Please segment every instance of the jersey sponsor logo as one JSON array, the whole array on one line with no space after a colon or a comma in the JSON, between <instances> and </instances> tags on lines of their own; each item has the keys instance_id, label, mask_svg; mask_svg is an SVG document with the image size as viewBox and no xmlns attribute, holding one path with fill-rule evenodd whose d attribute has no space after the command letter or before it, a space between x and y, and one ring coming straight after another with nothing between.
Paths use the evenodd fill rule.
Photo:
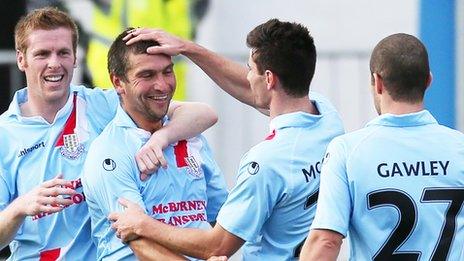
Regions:
<instances>
[{"instance_id":1,"label":"jersey sponsor logo","mask_svg":"<svg viewBox=\"0 0 464 261\"><path fill-rule=\"evenodd\" d=\"M61 133L54 147L61 147L60 152L62 156L71 160L74 160L80 157L84 151L84 146L80 142L77 133L75 133L77 118L76 108L77 92L74 92L73 101L73 107L70 115L67 120Z\"/></svg>"},{"instance_id":2,"label":"jersey sponsor logo","mask_svg":"<svg viewBox=\"0 0 464 261\"><path fill-rule=\"evenodd\" d=\"M427 176L436 176L441 175L446 176L450 161L418 161L413 163L401 162L395 162L390 164L388 163L380 163L377 167L377 173L380 177L384 178L393 177Z\"/></svg>"},{"instance_id":3,"label":"jersey sponsor logo","mask_svg":"<svg viewBox=\"0 0 464 261\"><path fill-rule=\"evenodd\" d=\"M103 169L105 169L107 171L112 171L116 168L116 164L113 159L108 158L104 160L103 159L102 165Z\"/></svg>"},{"instance_id":4,"label":"jersey sponsor logo","mask_svg":"<svg viewBox=\"0 0 464 261\"><path fill-rule=\"evenodd\" d=\"M44 148L45 146L44 142L42 141L28 148L25 148L20 151L18 155L18 158L24 156L29 153L40 148Z\"/></svg>"},{"instance_id":5,"label":"jersey sponsor logo","mask_svg":"<svg viewBox=\"0 0 464 261\"><path fill-rule=\"evenodd\" d=\"M205 213L206 207L206 202L203 200L187 200L189 201L170 202L163 204L159 204L152 207L152 216L160 215L170 213L187 212L191 213L185 214L173 215L167 218L155 218L160 221L170 225L177 226L184 225L190 222L197 221L208 221Z\"/></svg>"},{"instance_id":6,"label":"jersey sponsor logo","mask_svg":"<svg viewBox=\"0 0 464 261\"><path fill-rule=\"evenodd\" d=\"M257 162L253 161L249 163L247 167L247 171L250 175L254 175L258 173L260 168L259 164Z\"/></svg>"},{"instance_id":7,"label":"jersey sponsor logo","mask_svg":"<svg viewBox=\"0 0 464 261\"><path fill-rule=\"evenodd\" d=\"M64 199L71 199L73 203L72 205L77 204L79 204L85 201L86 199L84 193L77 193L75 194L67 197ZM70 188L76 190L82 187L82 183L80 178L75 180L70 181L70 185L65 186L66 188ZM32 216L32 220L37 220L42 218L57 213L54 213L42 212L34 216ZM64 208L70 207L71 205L67 205L69 206L64 206ZM57 205L51 205L54 206L59 206Z\"/></svg>"}]
</instances>

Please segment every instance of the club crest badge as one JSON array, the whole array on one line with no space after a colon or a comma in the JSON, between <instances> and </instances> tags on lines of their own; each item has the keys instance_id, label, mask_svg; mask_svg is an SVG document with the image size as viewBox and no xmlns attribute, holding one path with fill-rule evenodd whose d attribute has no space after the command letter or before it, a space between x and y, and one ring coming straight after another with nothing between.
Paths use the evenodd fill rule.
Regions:
<instances>
[{"instance_id":1,"label":"club crest badge","mask_svg":"<svg viewBox=\"0 0 464 261\"><path fill-rule=\"evenodd\" d=\"M200 166L197 161L193 156L189 156L184 158L187 165L188 166L187 171L187 172L195 178L198 179L202 178L204 176L203 173L202 168L201 170Z\"/></svg>"},{"instance_id":2,"label":"club crest badge","mask_svg":"<svg viewBox=\"0 0 464 261\"><path fill-rule=\"evenodd\" d=\"M84 145L79 143L79 140L77 134L73 133L74 134L63 135L63 145L60 150L61 155L69 159L74 160L80 157L80 156L84 151Z\"/></svg>"}]
</instances>

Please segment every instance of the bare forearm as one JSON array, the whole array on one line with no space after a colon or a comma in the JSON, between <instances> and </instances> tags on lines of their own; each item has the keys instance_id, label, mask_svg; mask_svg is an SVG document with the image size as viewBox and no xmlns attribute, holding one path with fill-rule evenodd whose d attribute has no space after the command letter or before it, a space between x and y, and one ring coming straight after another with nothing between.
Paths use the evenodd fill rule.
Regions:
<instances>
[{"instance_id":1,"label":"bare forearm","mask_svg":"<svg viewBox=\"0 0 464 261\"><path fill-rule=\"evenodd\" d=\"M165 132L169 144L174 143L180 140L195 137L215 124L218 120L216 112L207 104L195 102L175 102L170 109L167 115L173 120L157 132Z\"/></svg>"},{"instance_id":2,"label":"bare forearm","mask_svg":"<svg viewBox=\"0 0 464 261\"><path fill-rule=\"evenodd\" d=\"M333 261L337 260L337 259L342 241L342 237L338 235L328 237L319 233L314 233L314 231L311 231L310 235L305 242L300 254L300 260L305 261L319 260L324 261Z\"/></svg>"},{"instance_id":3,"label":"bare forearm","mask_svg":"<svg viewBox=\"0 0 464 261\"><path fill-rule=\"evenodd\" d=\"M144 261L145 260L155 261L158 260L186 260L186 258L171 251L151 240L144 238L140 238L129 242L130 247L133 251L138 260Z\"/></svg>"},{"instance_id":4,"label":"bare forearm","mask_svg":"<svg viewBox=\"0 0 464 261\"><path fill-rule=\"evenodd\" d=\"M202 69L215 83L232 96L242 102L253 107L255 107L253 98L250 86L247 80L248 69L238 63L217 54L192 42L185 41L184 49L181 53L186 56Z\"/></svg>"},{"instance_id":5,"label":"bare forearm","mask_svg":"<svg viewBox=\"0 0 464 261\"><path fill-rule=\"evenodd\" d=\"M8 245L13 239L22 223L24 222L25 216L20 214L17 210L15 206L16 204L14 200L7 208L0 212L0 249Z\"/></svg>"},{"instance_id":6,"label":"bare forearm","mask_svg":"<svg viewBox=\"0 0 464 261\"><path fill-rule=\"evenodd\" d=\"M138 229L137 234L144 238L146 238L163 246L174 252L193 257L202 259L206 259L214 255L222 255L222 253L216 253L215 250L219 248L214 246L216 242L213 241L209 235L208 231L198 229L180 228L168 225L152 220L146 219L146 221L142 222L140 227L144 229Z\"/></svg>"}]
</instances>

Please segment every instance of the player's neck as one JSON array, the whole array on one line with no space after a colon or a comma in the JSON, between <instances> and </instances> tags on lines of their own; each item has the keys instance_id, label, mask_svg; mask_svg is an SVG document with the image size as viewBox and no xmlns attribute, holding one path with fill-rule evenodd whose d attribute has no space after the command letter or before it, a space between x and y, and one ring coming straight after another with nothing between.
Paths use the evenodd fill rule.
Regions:
<instances>
[{"instance_id":1,"label":"player's neck","mask_svg":"<svg viewBox=\"0 0 464 261\"><path fill-rule=\"evenodd\" d=\"M24 103L20 105L20 109L22 117L30 117L39 116L45 119L49 123L53 122L58 111L65 106L67 100L59 101L54 103L46 102L39 98L33 97L30 95L28 95L28 100Z\"/></svg>"},{"instance_id":2,"label":"player's neck","mask_svg":"<svg viewBox=\"0 0 464 261\"><path fill-rule=\"evenodd\" d=\"M154 120L148 119L145 115L127 110L124 108L126 112L131 118L137 126L137 127L145 130L151 133L153 133L158 130L162 127L162 120Z\"/></svg>"},{"instance_id":3,"label":"player's neck","mask_svg":"<svg viewBox=\"0 0 464 261\"><path fill-rule=\"evenodd\" d=\"M424 106L422 101L416 103L398 102L392 101L388 103L385 103L385 105L381 107L381 110L382 114L388 113L397 115L408 114L418 112L424 110Z\"/></svg>"},{"instance_id":4,"label":"player's neck","mask_svg":"<svg viewBox=\"0 0 464 261\"><path fill-rule=\"evenodd\" d=\"M315 105L310 102L308 95L302 97L296 98L284 94L282 95L277 95L273 97L270 103L270 118L272 119L280 115L295 112L306 112L306 113L318 115L319 113Z\"/></svg>"}]
</instances>

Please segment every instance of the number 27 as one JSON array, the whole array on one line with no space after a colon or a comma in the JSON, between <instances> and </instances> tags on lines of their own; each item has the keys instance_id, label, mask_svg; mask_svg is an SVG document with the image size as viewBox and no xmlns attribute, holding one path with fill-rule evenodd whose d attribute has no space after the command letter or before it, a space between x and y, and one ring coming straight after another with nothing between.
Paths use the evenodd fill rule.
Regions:
<instances>
[{"instance_id":1,"label":"number 27","mask_svg":"<svg viewBox=\"0 0 464 261\"><path fill-rule=\"evenodd\" d=\"M418 260L420 256L420 252L398 252L397 249L409 238L412 233L417 221L417 209L416 204L412 198L404 191L392 189L384 189L386 190L375 191L367 194L369 210L379 207L388 206L395 207L399 212L400 216L396 227L382 247L372 259L377 260ZM435 246L431 261L445 260L447 258L454 235L456 226L456 217L462 207L464 200L464 188L424 188L420 202L425 203L450 203L445 215L445 222L438 241Z\"/></svg>"}]
</instances>

